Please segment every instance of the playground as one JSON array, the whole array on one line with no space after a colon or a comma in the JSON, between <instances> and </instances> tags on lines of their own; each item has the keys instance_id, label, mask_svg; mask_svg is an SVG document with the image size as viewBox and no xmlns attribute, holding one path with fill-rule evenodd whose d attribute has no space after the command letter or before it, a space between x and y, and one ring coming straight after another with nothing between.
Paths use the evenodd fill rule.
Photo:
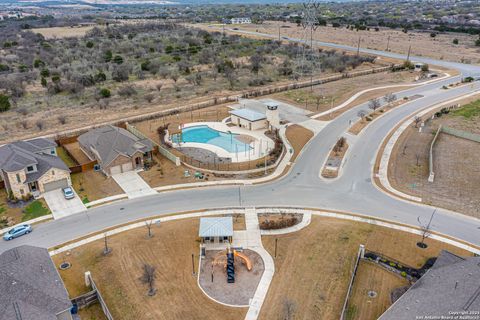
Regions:
<instances>
[{"instance_id":1,"label":"playground","mask_svg":"<svg viewBox=\"0 0 480 320\"><path fill-rule=\"evenodd\" d=\"M227 250L209 250L201 261L199 277L199 284L208 296L222 303L231 305L242 306L248 306L250 300L253 296L264 271L264 264L259 254L251 250L236 251L232 249L234 258L234 283L228 283L227 269L228 263Z\"/></svg>"}]
</instances>

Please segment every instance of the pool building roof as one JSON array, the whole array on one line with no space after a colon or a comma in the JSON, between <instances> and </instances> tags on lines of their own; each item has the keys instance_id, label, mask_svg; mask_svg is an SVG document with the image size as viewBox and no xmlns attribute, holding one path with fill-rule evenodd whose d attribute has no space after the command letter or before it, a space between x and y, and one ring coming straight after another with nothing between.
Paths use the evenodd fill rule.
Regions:
<instances>
[{"instance_id":1,"label":"pool building roof","mask_svg":"<svg viewBox=\"0 0 480 320\"><path fill-rule=\"evenodd\" d=\"M203 238L204 237L218 237L233 236L233 221L232 217L204 217L200 219L199 236Z\"/></svg>"},{"instance_id":2,"label":"pool building roof","mask_svg":"<svg viewBox=\"0 0 480 320\"><path fill-rule=\"evenodd\" d=\"M266 119L266 115L264 114L251 109L244 108L242 109L238 109L230 111L230 115L231 114L249 121L253 122Z\"/></svg>"}]
</instances>

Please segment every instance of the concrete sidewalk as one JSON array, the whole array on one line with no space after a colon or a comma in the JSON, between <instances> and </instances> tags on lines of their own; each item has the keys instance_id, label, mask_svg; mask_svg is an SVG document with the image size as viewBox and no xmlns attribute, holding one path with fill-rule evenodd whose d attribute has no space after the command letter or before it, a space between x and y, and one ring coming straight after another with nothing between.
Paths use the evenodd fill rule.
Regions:
<instances>
[{"instance_id":1,"label":"concrete sidewalk","mask_svg":"<svg viewBox=\"0 0 480 320\"><path fill-rule=\"evenodd\" d=\"M137 172L133 171L128 171L130 172L126 172L112 175L113 178L117 183L126 193L129 199L156 194L158 193L153 189L139 176Z\"/></svg>"}]
</instances>

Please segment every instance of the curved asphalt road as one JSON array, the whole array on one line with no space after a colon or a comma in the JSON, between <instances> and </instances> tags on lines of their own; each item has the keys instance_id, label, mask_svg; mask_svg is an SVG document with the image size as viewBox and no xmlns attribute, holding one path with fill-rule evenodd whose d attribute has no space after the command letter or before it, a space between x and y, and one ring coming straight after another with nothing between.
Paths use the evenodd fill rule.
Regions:
<instances>
[{"instance_id":1,"label":"curved asphalt road","mask_svg":"<svg viewBox=\"0 0 480 320\"><path fill-rule=\"evenodd\" d=\"M289 174L278 180L260 185L212 187L165 192L155 195L123 201L100 207L57 220L39 224L31 234L8 242L2 241L0 245L0 252L12 247L25 244L47 247L52 247L73 239L113 226L149 216L193 210L238 206L288 206L309 207L354 212L417 226L419 217L426 224L434 208L396 199L378 190L371 182L372 169L378 148L389 131L408 115L437 103L480 90L480 83L447 90L440 89L442 85L458 81L460 76L396 93L398 97L420 94L424 96L391 111L369 125L357 139L351 148L340 178L333 181L326 181L319 178L319 171L333 145L346 130L350 120L356 120L358 110L367 109L366 104L362 104L343 114L328 124L306 147ZM480 246L480 220L438 209L432 223L433 230L467 241ZM421 58L415 60L457 69L464 73L480 73L480 67ZM390 53L375 52L380 55L398 56ZM346 49L345 46L330 45Z\"/></svg>"}]
</instances>

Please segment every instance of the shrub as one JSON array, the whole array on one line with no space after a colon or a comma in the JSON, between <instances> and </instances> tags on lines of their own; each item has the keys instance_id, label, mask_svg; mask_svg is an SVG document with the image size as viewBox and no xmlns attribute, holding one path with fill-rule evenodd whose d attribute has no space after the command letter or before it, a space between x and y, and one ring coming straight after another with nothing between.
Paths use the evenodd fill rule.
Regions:
<instances>
[{"instance_id":1,"label":"shrub","mask_svg":"<svg viewBox=\"0 0 480 320\"><path fill-rule=\"evenodd\" d=\"M110 90L106 88L101 88L103 89L100 89L99 93L102 98L108 98L112 95L111 94Z\"/></svg>"},{"instance_id":2,"label":"shrub","mask_svg":"<svg viewBox=\"0 0 480 320\"><path fill-rule=\"evenodd\" d=\"M3 94L0 94L0 112L4 112L9 110L11 106L9 99L9 97Z\"/></svg>"},{"instance_id":3,"label":"shrub","mask_svg":"<svg viewBox=\"0 0 480 320\"><path fill-rule=\"evenodd\" d=\"M396 267L396 264L394 262L390 262L389 265L392 267Z\"/></svg>"},{"instance_id":4,"label":"shrub","mask_svg":"<svg viewBox=\"0 0 480 320\"><path fill-rule=\"evenodd\" d=\"M452 43L456 45L460 44L459 43L459 41L456 37L455 39L453 39Z\"/></svg>"},{"instance_id":5,"label":"shrub","mask_svg":"<svg viewBox=\"0 0 480 320\"><path fill-rule=\"evenodd\" d=\"M92 48L94 45L95 44L91 41L87 41L86 46L88 48Z\"/></svg>"},{"instance_id":6,"label":"shrub","mask_svg":"<svg viewBox=\"0 0 480 320\"><path fill-rule=\"evenodd\" d=\"M119 55L117 55L113 58L113 62L117 64L122 64L124 61L123 57Z\"/></svg>"},{"instance_id":7,"label":"shrub","mask_svg":"<svg viewBox=\"0 0 480 320\"><path fill-rule=\"evenodd\" d=\"M345 146L346 142L346 139L343 137L341 137L336 143L333 149L334 152L338 153L338 152L342 151Z\"/></svg>"},{"instance_id":8,"label":"shrub","mask_svg":"<svg viewBox=\"0 0 480 320\"><path fill-rule=\"evenodd\" d=\"M126 85L118 89L118 94L123 97L130 97L136 94L137 94L137 92L135 88L131 85Z\"/></svg>"},{"instance_id":9,"label":"shrub","mask_svg":"<svg viewBox=\"0 0 480 320\"><path fill-rule=\"evenodd\" d=\"M294 216L292 217L284 218L277 220L266 220L261 223L260 224L260 229L265 230L272 230L285 228L290 227L298 223L298 217Z\"/></svg>"},{"instance_id":10,"label":"shrub","mask_svg":"<svg viewBox=\"0 0 480 320\"><path fill-rule=\"evenodd\" d=\"M401 276L405 278L407 275L408 274L404 271L403 271L399 274L401 274Z\"/></svg>"},{"instance_id":11,"label":"shrub","mask_svg":"<svg viewBox=\"0 0 480 320\"><path fill-rule=\"evenodd\" d=\"M106 76L104 72L99 71L95 76L95 78L94 76L95 82L102 82L106 81Z\"/></svg>"}]
</instances>

